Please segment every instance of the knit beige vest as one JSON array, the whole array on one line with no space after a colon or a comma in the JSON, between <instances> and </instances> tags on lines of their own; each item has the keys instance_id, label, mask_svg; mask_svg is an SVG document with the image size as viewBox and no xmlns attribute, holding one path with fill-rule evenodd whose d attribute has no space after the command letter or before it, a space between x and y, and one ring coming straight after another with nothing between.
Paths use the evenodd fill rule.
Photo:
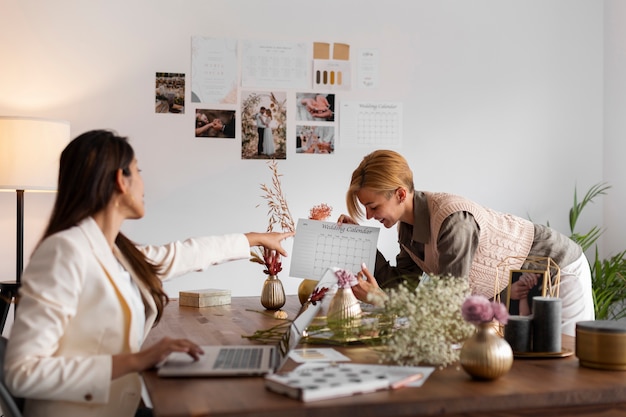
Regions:
<instances>
[{"instance_id":1,"label":"knit beige vest","mask_svg":"<svg viewBox=\"0 0 626 417\"><path fill-rule=\"evenodd\" d=\"M430 212L431 241L425 245L425 260L417 264L425 271L430 271L434 274L439 274L439 254L436 243L442 223L447 217L456 212L466 211L472 214L480 229L479 242L474 257L469 275L472 294L479 294L491 299L497 293L501 292L508 284L509 278L508 273L509 269L520 269L531 248L534 236L534 225L529 221L509 214L501 213L479 205L469 200L459 196L443 193L431 193L425 192ZM510 257L520 257L507 259L505 275L497 268L502 268L501 262ZM499 283L495 283L497 276Z\"/></svg>"}]
</instances>

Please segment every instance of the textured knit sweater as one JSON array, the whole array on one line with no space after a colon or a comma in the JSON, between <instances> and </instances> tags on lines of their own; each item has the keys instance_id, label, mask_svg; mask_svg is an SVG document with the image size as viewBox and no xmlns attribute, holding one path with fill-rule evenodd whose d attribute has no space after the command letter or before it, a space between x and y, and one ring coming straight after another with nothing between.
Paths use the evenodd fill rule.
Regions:
<instances>
[{"instance_id":1,"label":"textured knit sweater","mask_svg":"<svg viewBox=\"0 0 626 417\"><path fill-rule=\"evenodd\" d=\"M445 193L426 193L430 215L431 237L439 236L439 231L444 220L454 213L462 211L469 212L474 218L480 228L479 243L473 258L472 266L469 274L471 293L484 295L489 298L506 287L508 283L508 277L504 277L496 283L495 278L498 272L499 264L509 257L515 257L507 260L507 266L513 269L519 269L530 251L534 235L534 226L530 221L508 214L498 212L479 205L463 197ZM439 274L439 255L436 239L431 238L424 248L424 261L413 254L409 253L414 262L424 271L431 274Z\"/></svg>"}]
</instances>

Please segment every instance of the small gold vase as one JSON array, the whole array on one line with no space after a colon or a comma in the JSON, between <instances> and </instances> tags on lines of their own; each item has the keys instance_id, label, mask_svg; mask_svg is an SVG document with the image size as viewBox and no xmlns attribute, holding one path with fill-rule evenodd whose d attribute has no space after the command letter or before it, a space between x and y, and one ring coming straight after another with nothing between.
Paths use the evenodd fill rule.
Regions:
<instances>
[{"instance_id":1,"label":"small gold vase","mask_svg":"<svg viewBox=\"0 0 626 417\"><path fill-rule=\"evenodd\" d=\"M354 295L351 288L338 288L335 294L329 303L327 315L327 322L329 327L333 329L342 329L356 327L361 324L361 318L362 310L357 298Z\"/></svg>"},{"instance_id":2,"label":"small gold vase","mask_svg":"<svg viewBox=\"0 0 626 417\"><path fill-rule=\"evenodd\" d=\"M298 287L298 297L301 304L304 305L308 300L313 291L317 285L318 281L309 279L303 279Z\"/></svg>"},{"instance_id":3,"label":"small gold vase","mask_svg":"<svg viewBox=\"0 0 626 417\"><path fill-rule=\"evenodd\" d=\"M261 296L261 303L267 310L278 310L283 307L286 301L286 298L283 285L279 278L275 275L269 275L263 285Z\"/></svg>"},{"instance_id":4,"label":"small gold vase","mask_svg":"<svg viewBox=\"0 0 626 417\"><path fill-rule=\"evenodd\" d=\"M508 342L498 335L493 323L481 323L476 325L476 332L465 341L461 349L460 356L460 362L463 369L473 378L479 380L494 380L506 374L512 366L513 362L513 352Z\"/></svg>"}]
</instances>

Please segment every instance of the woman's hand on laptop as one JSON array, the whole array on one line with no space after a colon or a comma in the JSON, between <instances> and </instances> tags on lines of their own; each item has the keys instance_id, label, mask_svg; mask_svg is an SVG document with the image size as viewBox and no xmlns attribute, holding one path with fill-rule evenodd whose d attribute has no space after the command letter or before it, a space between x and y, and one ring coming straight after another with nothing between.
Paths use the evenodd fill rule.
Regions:
<instances>
[{"instance_id":1,"label":"woman's hand on laptop","mask_svg":"<svg viewBox=\"0 0 626 417\"><path fill-rule=\"evenodd\" d=\"M129 373L145 371L165 362L171 353L176 352L184 353L188 355L194 360L198 360L204 352L198 345L187 339L174 339L166 337L153 345L143 349L139 352L130 354L123 354L113 355L112 360L112 375L111 379L115 379Z\"/></svg>"}]
</instances>

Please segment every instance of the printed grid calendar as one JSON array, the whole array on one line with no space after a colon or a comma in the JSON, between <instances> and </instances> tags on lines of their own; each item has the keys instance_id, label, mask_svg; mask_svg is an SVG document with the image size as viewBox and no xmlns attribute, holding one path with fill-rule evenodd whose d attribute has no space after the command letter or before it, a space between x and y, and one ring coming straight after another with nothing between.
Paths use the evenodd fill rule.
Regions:
<instances>
[{"instance_id":1,"label":"printed grid calendar","mask_svg":"<svg viewBox=\"0 0 626 417\"><path fill-rule=\"evenodd\" d=\"M334 267L350 271L355 274L361 270L361 264L375 265L377 242L380 229L376 227L353 225L345 225L339 226L335 223L318 221L306 219L300 219L297 225L293 249L291 256L290 276L300 278L319 279L328 268Z\"/></svg>"},{"instance_id":2,"label":"printed grid calendar","mask_svg":"<svg viewBox=\"0 0 626 417\"><path fill-rule=\"evenodd\" d=\"M357 140L358 144L377 145L381 146L388 145L395 145L400 136L399 115L394 111L366 111L359 114L357 122Z\"/></svg>"},{"instance_id":3,"label":"printed grid calendar","mask_svg":"<svg viewBox=\"0 0 626 417\"><path fill-rule=\"evenodd\" d=\"M342 146L366 146L389 147L399 146L401 144L403 119L402 114L402 103L377 102L341 102L340 125L340 134L339 138Z\"/></svg>"},{"instance_id":4,"label":"printed grid calendar","mask_svg":"<svg viewBox=\"0 0 626 417\"><path fill-rule=\"evenodd\" d=\"M327 233L318 235L315 247L315 252L313 268L314 276L321 276L327 268L334 266L351 271L356 274L361 268L361 264L368 261L372 249L372 245L370 241L359 237L341 236Z\"/></svg>"}]
</instances>

